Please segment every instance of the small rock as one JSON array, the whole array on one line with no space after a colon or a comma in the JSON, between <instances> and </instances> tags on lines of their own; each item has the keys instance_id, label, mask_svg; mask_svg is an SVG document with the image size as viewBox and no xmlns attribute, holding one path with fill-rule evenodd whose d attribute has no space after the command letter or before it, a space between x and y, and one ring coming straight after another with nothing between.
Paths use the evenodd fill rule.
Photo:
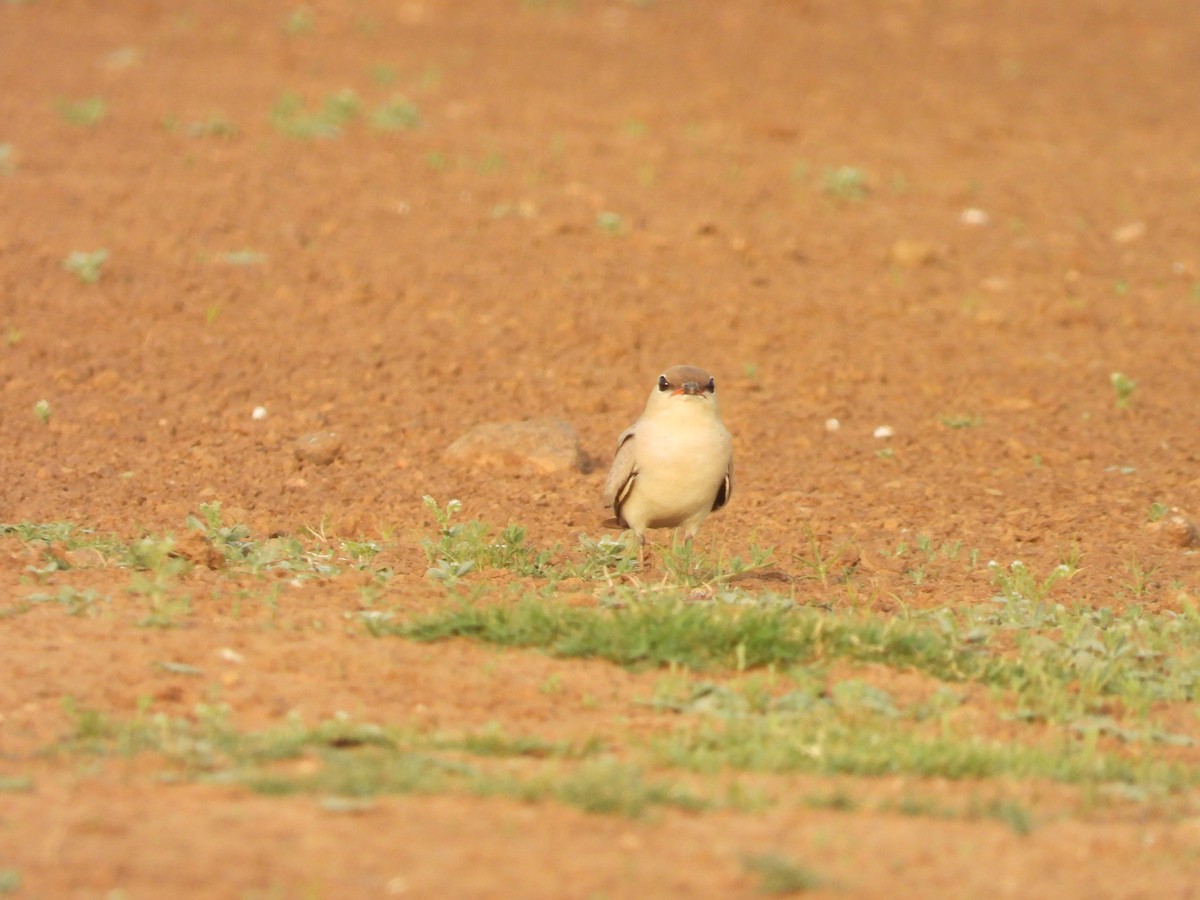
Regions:
<instances>
[{"instance_id":1,"label":"small rock","mask_svg":"<svg viewBox=\"0 0 1200 900\"><path fill-rule=\"evenodd\" d=\"M553 418L510 422L485 423L477 426L455 441L445 450L444 457L449 461L500 468L526 468L544 474L583 469L583 460L577 432L565 421Z\"/></svg>"},{"instance_id":2,"label":"small rock","mask_svg":"<svg viewBox=\"0 0 1200 900\"><path fill-rule=\"evenodd\" d=\"M824 426L826 431L832 433L840 430L840 421L836 418L830 418L825 421Z\"/></svg>"},{"instance_id":3,"label":"small rock","mask_svg":"<svg viewBox=\"0 0 1200 900\"><path fill-rule=\"evenodd\" d=\"M1114 242L1120 244L1126 244L1134 242L1140 239L1145 235L1147 228L1144 222L1136 221L1121 225L1113 231L1111 237Z\"/></svg>"},{"instance_id":4,"label":"small rock","mask_svg":"<svg viewBox=\"0 0 1200 900\"><path fill-rule=\"evenodd\" d=\"M983 226L988 224L990 220L990 216L986 211L976 208L967 208L962 211L960 215L960 220L963 224L971 226Z\"/></svg>"},{"instance_id":5,"label":"small rock","mask_svg":"<svg viewBox=\"0 0 1200 900\"><path fill-rule=\"evenodd\" d=\"M65 551L63 555L72 569L104 567L106 560L101 552L94 548L84 547Z\"/></svg>"},{"instance_id":6,"label":"small rock","mask_svg":"<svg viewBox=\"0 0 1200 900\"><path fill-rule=\"evenodd\" d=\"M324 431L301 436L295 443L294 452L296 459L303 463L321 466L329 465L340 456L343 448L342 438L336 433L331 431Z\"/></svg>"},{"instance_id":7,"label":"small rock","mask_svg":"<svg viewBox=\"0 0 1200 900\"><path fill-rule=\"evenodd\" d=\"M255 407L252 411L251 416L253 420L260 421L266 419L268 413L266 407L261 405Z\"/></svg>"},{"instance_id":8,"label":"small rock","mask_svg":"<svg viewBox=\"0 0 1200 900\"><path fill-rule=\"evenodd\" d=\"M873 435L876 439L887 439L892 437L896 434L894 428L888 425L881 425L874 430Z\"/></svg>"},{"instance_id":9,"label":"small rock","mask_svg":"<svg viewBox=\"0 0 1200 900\"><path fill-rule=\"evenodd\" d=\"M1168 542L1180 548L1189 548L1200 545L1200 531L1194 522L1179 509L1172 507L1164 517L1150 526L1156 531Z\"/></svg>"},{"instance_id":10,"label":"small rock","mask_svg":"<svg viewBox=\"0 0 1200 900\"><path fill-rule=\"evenodd\" d=\"M899 239L890 247L889 258L895 264L910 268L916 268L933 262L937 257L938 253L936 248L928 242L905 239Z\"/></svg>"}]
</instances>

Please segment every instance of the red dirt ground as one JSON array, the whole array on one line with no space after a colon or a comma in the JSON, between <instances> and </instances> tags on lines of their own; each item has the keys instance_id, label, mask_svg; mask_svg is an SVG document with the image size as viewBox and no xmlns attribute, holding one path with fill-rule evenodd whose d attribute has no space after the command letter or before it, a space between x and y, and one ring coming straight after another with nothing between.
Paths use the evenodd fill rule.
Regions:
<instances>
[{"instance_id":1,"label":"red dirt ground","mask_svg":"<svg viewBox=\"0 0 1200 900\"><path fill-rule=\"evenodd\" d=\"M866 574L866 603L878 610L982 601L991 595L987 559L1048 571L1073 552L1083 560L1069 598L1099 605L1177 609L1200 591L1196 554L1150 526L1152 503L1200 515L1200 115L1200 27L1191 6L1174 0L829 2L326 0L211 4L9 0L0 11L0 335L0 522L68 522L127 537L185 531L185 517L213 500L257 534L392 535L390 600L401 612L438 605L417 541L433 529L420 498L462 499L467 517L524 524L539 547L600 533L599 494L612 446L663 367L689 361L715 372L739 467L734 500L701 531L704 544L733 553L771 545L785 576L801 576L813 541ZM589 815L561 806L448 795L383 797L362 813L330 813L306 797L263 797L235 787L159 783L153 761L53 759L37 754L67 727L60 699L127 717L143 697L176 716L219 693L245 728L348 711L367 720L434 728L504 727L556 740L599 735L618 743L662 723L641 704L656 676L522 652L372 640L343 623L360 596L346 579L281 592L279 619L231 613L233 588L201 567L190 592L215 597L186 631L132 629L141 610L76 620L44 607L0 621L0 770L33 777L33 790L0 793L0 867L21 873L20 897L755 896L744 855L776 850L820 869L833 896L1200 897L1200 816L1192 800L1179 817L1067 816L1024 837L1000 823L778 806L764 812L659 813L645 821ZM542 416L561 417L578 430L589 470L545 475L445 462L444 448L475 424ZM369 110L400 94L420 109L419 128L380 132L361 116L330 140L284 135L270 114L289 91L315 106L346 88ZM949 565L917 584L893 551L921 536L976 551L977 566ZM296 439L326 429L342 436L343 454L327 467L296 462ZM0 581L9 603L29 594L26 549L7 541ZM100 567L71 580L123 598L130 573ZM109 250L97 284L63 270L69 253ZM66 104L103 97L102 122L73 124ZM842 166L863 172L862 197L830 181ZM188 679L152 666L163 659L196 665L207 675ZM1118 371L1137 383L1123 407L1109 378ZM827 601L819 582L800 581L799 598ZM238 671L215 655L224 647L248 660Z\"/></svg>"}]
</instances>

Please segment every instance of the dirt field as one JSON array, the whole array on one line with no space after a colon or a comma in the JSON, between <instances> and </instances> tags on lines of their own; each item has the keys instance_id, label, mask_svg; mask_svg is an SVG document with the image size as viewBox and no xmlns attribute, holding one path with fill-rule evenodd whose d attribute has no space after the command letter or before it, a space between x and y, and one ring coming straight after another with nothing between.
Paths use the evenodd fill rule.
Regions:
<instances>
[{"instance_id":1,"label":"dirt field","mask_svg":"<svg viewBox=\"0 0 1200 900\"><path fill-rule=\"evenodd\" d=\"M87 751L81 709L124 723L145 712L194 723L218 703L244 732L346 717L430 736L502 732L575 747L596 740L620 763L679 717L651 703L665 671L461 641L425 643L369 635L359 613L383 610L396 621L448 607L457 595L429 578L421 542L438 528L422 497L462 501L462 518L524 526L535 548L606 535L599 496L616 436L635 418L661 369L686 361L715 373L739 477L731 504L706 522L699 543L714 555L773 547L775 566L747 589L784 591L806 606L890 615L986 602L1015 559L1039 574L1079 562L1056 602L1186 616L1200 583L1184 520L1200 516L1200 26L1190 5L1172 0L870 2L667 0L327 0L207 4L9 0L0 4L0 519L0 564L0 891L23 897L736 897L783 889L747 859L797 860L818 873L814 896L1200 897L1200 794L1187 784L1154 802L1095 803L1084 789L1042 779L665 772L701 792L759 789L771 802L604 816L565 802L457 790L385 791L360 804L303 791L281 795L179 769L180 752ZM214 503L258 540L374 541L375 570L302 580L216 568L189 517ZM476 425L549 416L577 430L584 462L564 471L444 460L445 448ZM172 534L194 567L118 566L106 552L21 537L20 523L65 523L122 542ZM892 666L840 663L826 677L863 679L898 696L927 696L934 679ZM478 602L506 604L536 581L476 572L463 580ZM938 815L996 799L1030 811L1032 830L995 816ZM341 444L332 463L298 458L297 440L332 430ZM1185 743L1115 748L1196 767L1200 752ZM1200 738L1194 703L1162 706L1180 734ZM32 599L68 589L109 599L74 609ZM594 607L597 586L574 579L555 602ZM1019 726L994 715L980 729L1002 742ZM812 573L817 551L856 589ZM979 686L967 703L1004 703ZM800 801L843 792L857 803ZM922 567L903 551L933 547Z\"/></svg>"}]
</instances>

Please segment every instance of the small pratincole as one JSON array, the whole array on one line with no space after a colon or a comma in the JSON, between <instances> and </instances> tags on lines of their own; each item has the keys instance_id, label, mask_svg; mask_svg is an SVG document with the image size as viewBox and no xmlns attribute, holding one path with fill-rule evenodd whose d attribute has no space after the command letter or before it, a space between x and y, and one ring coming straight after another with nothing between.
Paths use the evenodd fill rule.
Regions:
<instances>
[{"instance_id":1,"label":"small pratincole","mask_svg":"<svg viewBox=\"0 0 1200 900\"><path fill-rule=\"evenodd\" d=\"M704 369L689 365L676 365L661 373L638 420L621 434L615 458L605 485L603 498L621 524L635 532L639 547L639 565L644 562L645 530L653 528L680 528L690 541L707 515L725 505L731 497L733 476L731 436L720 418L714 378Z\"/></svg>"}]
</instances>

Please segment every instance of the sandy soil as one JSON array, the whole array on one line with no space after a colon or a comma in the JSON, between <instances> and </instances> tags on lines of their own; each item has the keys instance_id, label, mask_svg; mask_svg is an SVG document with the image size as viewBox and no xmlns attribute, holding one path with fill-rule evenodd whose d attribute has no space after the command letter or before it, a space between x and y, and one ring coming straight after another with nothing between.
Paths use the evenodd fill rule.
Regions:
<instances>
[{"instance_id":1,"label":"sandy soil","mask_svg":"<svg viewBox=\"0 0 1200 900\"><path fill-rule=\"evenodd\" d=\"M987 566L949 565L917 584L893 551L920 536L1047 571L1074 552L1083 560L1069 597L1098 605L1175 610L1200 590L1195 554L1150 526L1152 504L1200 515L1200 121L1195 10L1172 0L851 2L325 0L215 4L9 0L0 18L0 522L69 522L126 537L184 531L186 517L213 500L257 534L389 535L395 573L386 596L402 612L439 604L417 541L433 527L421 497L460 498L469 517L524 524L539 547L601 533L599 495L612 446L663 367L689 361L715 372L739 467L734 501L703 527L704 545L740 554L752 543L774 547L784 576L800 575L813 541L863 574L866 603L878 610L975 602L991 595ZM0 793L0 869L18 870L25 897L756 896L759 883L741 859L776 850L813 863L833 896L1200 896L1199 814L1065 816L1025 837L1001 824L779 805L766 812L661 813L644 820L588 815L560 805L446 795L385 797L359 813L204 783L162 784L157 760L50 758L39 753L67 727L61 698L127 717L143 698L176 716L219 694L246 728L346 711L369 720L448 730L503 725L556 740L603 734L616 744L662 723L641 704L656 675L465 645L373 640L344 624L360 593L347 579L281 591L278 616L234 614L237 586L200 566L188 584L198 604L189 629L137 630L124 569L75 570L69 582L113 595L113 615L74 619L45 606L0 622L0 771L33 778L31 790ZM588 464L551 475L445 461L443 450L475 424L549 416L575 427ZM312 109L347 88L364 110L333 137L301 138L279 103L292 92ZM8 540L0 580L9 604L66 576L30 585L28 549ZM328 466L298 461L296 440L332 429L344 448ZM419 109L418 127L384 131L370 114L395 96ZM96 284L63 269L71 252L109 251ZM79 102L103 97L103 119L85 125ZM819 581L796 582L800 598L829 602ZM154 667L164 659L198 666L201 679ZM1112 374L1136 382L1122 404ZM925 785L961 798L975 787Z\"/></svg>"}]
</instances>

